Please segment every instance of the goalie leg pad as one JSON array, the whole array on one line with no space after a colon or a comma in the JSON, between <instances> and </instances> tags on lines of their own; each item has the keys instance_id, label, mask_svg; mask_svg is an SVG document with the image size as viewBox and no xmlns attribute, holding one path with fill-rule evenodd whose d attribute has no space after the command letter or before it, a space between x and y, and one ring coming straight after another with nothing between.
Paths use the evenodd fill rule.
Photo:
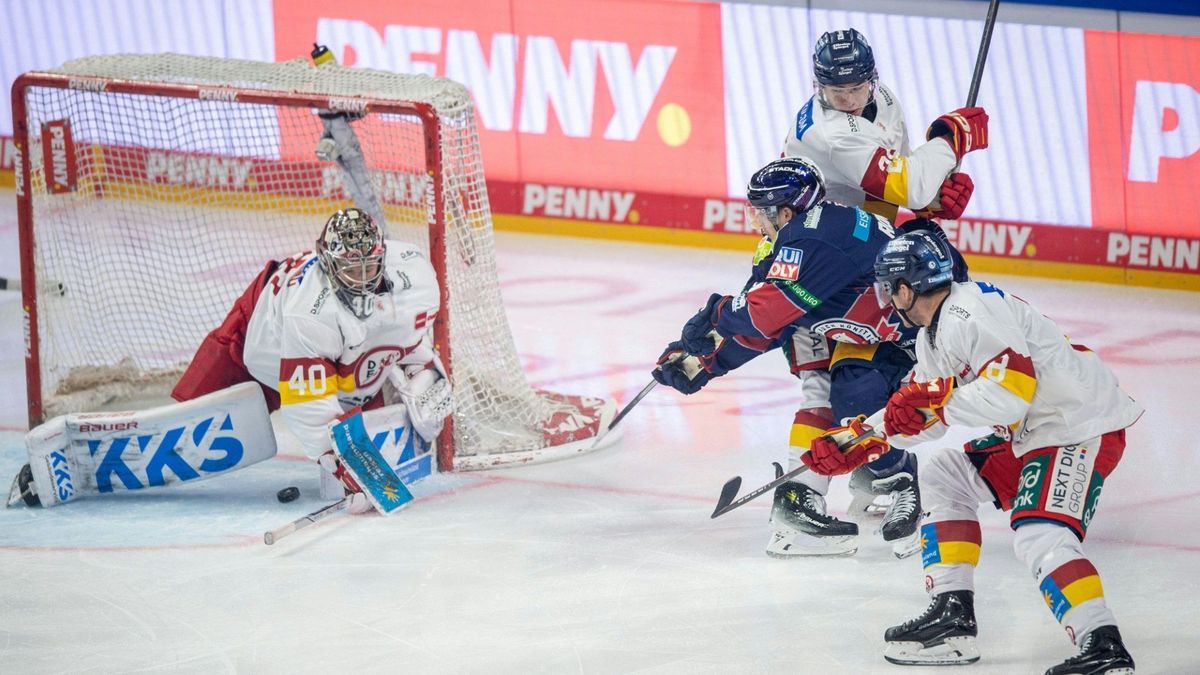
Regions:
<instances>
[{"instance_id":1,"label":"goalie leg pad","mask_svg":"<svg viewBox=\"0 0 1200 675\"><path fill-rule=\"evenodd\" d=\"M276 455L276 441L260 386L251 381L186 402L170 404L144 411L72 414L56 417L26 434L26 444L36 492L43 506L50 506L83 496L177 484L234 471Z\"/></svg>"}]
</instances>

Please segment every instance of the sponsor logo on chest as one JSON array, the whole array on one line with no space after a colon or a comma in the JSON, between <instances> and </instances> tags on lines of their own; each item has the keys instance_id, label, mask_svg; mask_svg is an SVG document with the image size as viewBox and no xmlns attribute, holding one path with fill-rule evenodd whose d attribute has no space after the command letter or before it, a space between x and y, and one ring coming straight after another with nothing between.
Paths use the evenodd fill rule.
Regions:
<instances>
[{"instance_id":1,"label":"sponsor logo on chest","mask_svg":"<svg viewBox=\"0 0 1200 675\"><path fill-rule=\"evenodd\" d=\"M377 382L392 364L398 362L408 351L403 348L394 346L381 346L372 349L355 360L351 367L353 371L355 388L359 390L367 389Z\"/></svg>"},{"instance_id":2,"label":"sponsor logo on chest","mask_svg":"<svg viewBox=\"0 0 1200 675\"><path fill-rule=\"evenodd\" d=\"M767 275L766 279L776 279L788 281L797 281L799 274L799 270L803 255L803 250L789 247L781 247L772 263Z\"/></svg>"}]
</instances>

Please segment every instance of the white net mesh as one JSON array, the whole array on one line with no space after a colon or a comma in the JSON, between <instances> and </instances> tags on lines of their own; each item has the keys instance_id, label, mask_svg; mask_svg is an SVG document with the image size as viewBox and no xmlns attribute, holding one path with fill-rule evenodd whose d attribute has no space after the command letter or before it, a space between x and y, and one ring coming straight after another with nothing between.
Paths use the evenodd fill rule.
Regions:
<instances>
[{"instance_id":1,"label":"white net mesh","mask_svg":"<svg viewBox=\"0 0 1200 675\"><path fill-rule=\"evenodd\" d=\"M444 234L445 267L438 272L449 293L449 343L456 404L453 446L457 469L547 459L583 451L613 413L604 401L535 391L525 381L500 300L491 220L472 102L464 86L448 80L326 65L317 69L301 60L278 64L173 55L123 55L79 59L49 73L65 77L28 86L24 93L32 213L41 388L45 416L103 407L112 399L170 387L206 333L221 323L232 304L266 260L310 248L327 214L351 201L353 180L337 163L318 160L313 153L326 128L314 109L281 100L247 104L248 95L276 92L345 97L348 110L364 102L432 104L439 116L443 223L432 230ZM368 114L350 124L360 142L368 178L393 238L414 242L430 252L426 130L417 114ZM94 78L141 83L133 94L99 90ZM159 84L198 86L201 94L182 95Z\"/></svg>"}]
</instances>

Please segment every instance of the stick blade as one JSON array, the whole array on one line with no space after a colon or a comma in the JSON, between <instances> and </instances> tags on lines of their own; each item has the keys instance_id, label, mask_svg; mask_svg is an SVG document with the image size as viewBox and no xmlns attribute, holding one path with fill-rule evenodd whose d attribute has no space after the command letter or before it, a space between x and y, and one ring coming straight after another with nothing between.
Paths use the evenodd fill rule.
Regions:
<instances>
[{"instance_id":1,"label":"stick blade","mask_svg":"<svg viewBox=\"0 0 1200 675\"><path fill-rule=\"evenodd\" d=\"M740 476L735 476L725 483L719 496L717 504L710 518L714 519L723 514L727 508L733 501L739 491L742 480Z\"/></svg>"}]
</instances>

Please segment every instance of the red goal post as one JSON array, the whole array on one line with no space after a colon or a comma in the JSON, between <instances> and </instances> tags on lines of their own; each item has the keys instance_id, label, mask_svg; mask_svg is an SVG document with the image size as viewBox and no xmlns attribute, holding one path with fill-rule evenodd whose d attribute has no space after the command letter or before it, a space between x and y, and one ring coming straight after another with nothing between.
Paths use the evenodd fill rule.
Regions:
<instances>
[{"instance_id":1,"label":"red goal post","mask_svg":"<svg viewBox=\"0 0 1200 675\"><path fill-rule=\"evenodd\" d=\"M327 65L317 68L302 60L278 64L164 54L90 57L19 77L12 89L29 420L32 425L54 415L117 406L120 401L168 391L205 334L215 327L264 261L311 247L321 224L332 210L353 204L368 184L391 238L415 242L427 252L440 280L443 308L433 325L437 348L451 376L456 409L437 445L441 469L470 469L551 460L585 452L613 414L612 402L537 390L526 382L500 299L490 213L472 99L464 86L449 80ZM359 181L338 162L318 160L313 151L328 128L317 113L344 113L360 145L364 179Z\"/></svg>"}]
</instances>

